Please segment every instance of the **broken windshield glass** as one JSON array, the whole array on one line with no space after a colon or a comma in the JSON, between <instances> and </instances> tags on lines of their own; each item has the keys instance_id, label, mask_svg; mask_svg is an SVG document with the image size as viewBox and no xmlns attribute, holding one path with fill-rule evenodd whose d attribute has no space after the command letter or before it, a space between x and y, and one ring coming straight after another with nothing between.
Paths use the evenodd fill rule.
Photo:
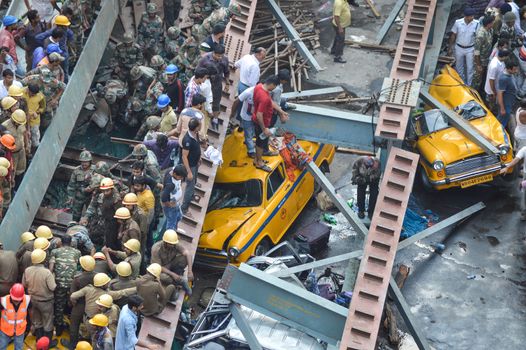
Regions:
<instances>
[{"instance_id":1,"label":"broken windshield glass","mask_svg":"<svg viewBox=\"0 0 526 350\"><path fill-rule=\"evenodd\" d=\"M227 208L246 207L252 207L261 205L262 201L262 190L261 181L255 179L251 179L244 182L230 183L215 183L212 192L209 204L208 211L210 211Z\"/></svg>"}]
</instances>

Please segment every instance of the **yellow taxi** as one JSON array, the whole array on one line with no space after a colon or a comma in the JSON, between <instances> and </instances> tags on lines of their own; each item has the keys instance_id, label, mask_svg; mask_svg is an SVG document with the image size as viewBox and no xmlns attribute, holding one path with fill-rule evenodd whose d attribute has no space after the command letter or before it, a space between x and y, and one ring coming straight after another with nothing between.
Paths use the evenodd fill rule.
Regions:
<instances>
[{"instance_id":1,"label":"yellow taxi","mask_svg":"<svg viewBox=\"0 0 526 350\"><path fill-rule=\"evenodd\" d=\"M243 133L236 130L226 137L222 151L223 165L218 169L208 208L198 246L196 264L215 267L224 267L227 263L238 264L245 261L253 255L262 255L274 245L278 243L313 195L315 187L314 177L306 170L294 170L295 180L291 182L287 175L284 161L281 156L265 157L269 162L268 166L273 170L269 173L255 168L252 159L247 156L244 141ZM335 153L335 146L299 140L299 144L322 170L327 171Z\"/></svg>"},{"instance_id":2,"label":"yellow taxi","mask_svg":"<svg viewBox=\"0 0 526 350\"><path fill-rule=\"evenodd\" d=\"M459 75L453 68L446 66L433 81L429 89L431 95L444 105L456 111L486 138L492 142L500 151L500 155L488 155L484 150L474 143L457 129L449 125L447 116L438 109L428 110L421 114L414 116L411 121L412 131L415 136L412 138L413 146L421 156L419 161L421 166L420 173L423 184L427 188L440 190L455 187L465 188L482 183L489 182L499 176L499 171L513 159L512 143L509 134L487 107L476 91L465 85Z\"/></svg>"}]
</instances>

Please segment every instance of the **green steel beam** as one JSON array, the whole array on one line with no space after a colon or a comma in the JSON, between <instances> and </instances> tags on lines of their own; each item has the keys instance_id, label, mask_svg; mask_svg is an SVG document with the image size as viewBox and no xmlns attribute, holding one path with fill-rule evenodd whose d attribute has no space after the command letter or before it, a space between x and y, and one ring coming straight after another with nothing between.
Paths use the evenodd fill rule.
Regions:
<instances>
[{"instance_id":1,"label":"green steel beam","mask_svg":"<svg viewBox=\"0 0 526 350\"><path fill-rule=\"evenodd\" d=\"M118 0L105 0L86 43L60 102L52 123L46 131L20 186L0 226L0 240L4 245L6 249L16 250L19 245L19 235L30 228L64 150L71 133L105 49L119 12L118 7ZM21 0L13 1L13 3L22 3Z\"/></svg>"}]
</instances>

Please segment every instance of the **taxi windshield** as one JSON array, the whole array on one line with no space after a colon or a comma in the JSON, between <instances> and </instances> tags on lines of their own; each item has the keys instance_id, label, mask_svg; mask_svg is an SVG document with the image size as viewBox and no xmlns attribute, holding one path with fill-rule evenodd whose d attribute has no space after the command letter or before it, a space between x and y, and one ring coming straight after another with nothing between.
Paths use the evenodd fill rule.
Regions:
<instances>
[{"instance_id":1,"label":"taxi windshield","mask_svg":"<svg viewBox=\"0 0 526 350\"><path fill-rule=\"evenodd\" d=\"M251 179L243 182L229 183L215 183L212 192L208 208L208 212L226 208L249 207L260 206L262 202L262 188L261 181L256 179Z\"/></svg>"}]
</instances>

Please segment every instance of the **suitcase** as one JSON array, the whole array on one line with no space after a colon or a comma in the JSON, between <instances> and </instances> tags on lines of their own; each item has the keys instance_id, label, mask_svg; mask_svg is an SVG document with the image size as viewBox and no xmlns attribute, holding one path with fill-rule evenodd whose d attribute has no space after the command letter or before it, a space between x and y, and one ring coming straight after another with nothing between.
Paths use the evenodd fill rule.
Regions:
<instances>
[{"instance_id":1,"label":"suitcase","mask_svg":"<svg viewBox=\"0 0 526 350\"><path fill-rule=\"evenodd\" d=\"M294 240L297 246L300 253L313 254L321 251L326 248L328 243L331 229L331 227L322 223L318 222L313 222L299 229L297 233L294 236Z\"/></svg>"}]
</instances>

